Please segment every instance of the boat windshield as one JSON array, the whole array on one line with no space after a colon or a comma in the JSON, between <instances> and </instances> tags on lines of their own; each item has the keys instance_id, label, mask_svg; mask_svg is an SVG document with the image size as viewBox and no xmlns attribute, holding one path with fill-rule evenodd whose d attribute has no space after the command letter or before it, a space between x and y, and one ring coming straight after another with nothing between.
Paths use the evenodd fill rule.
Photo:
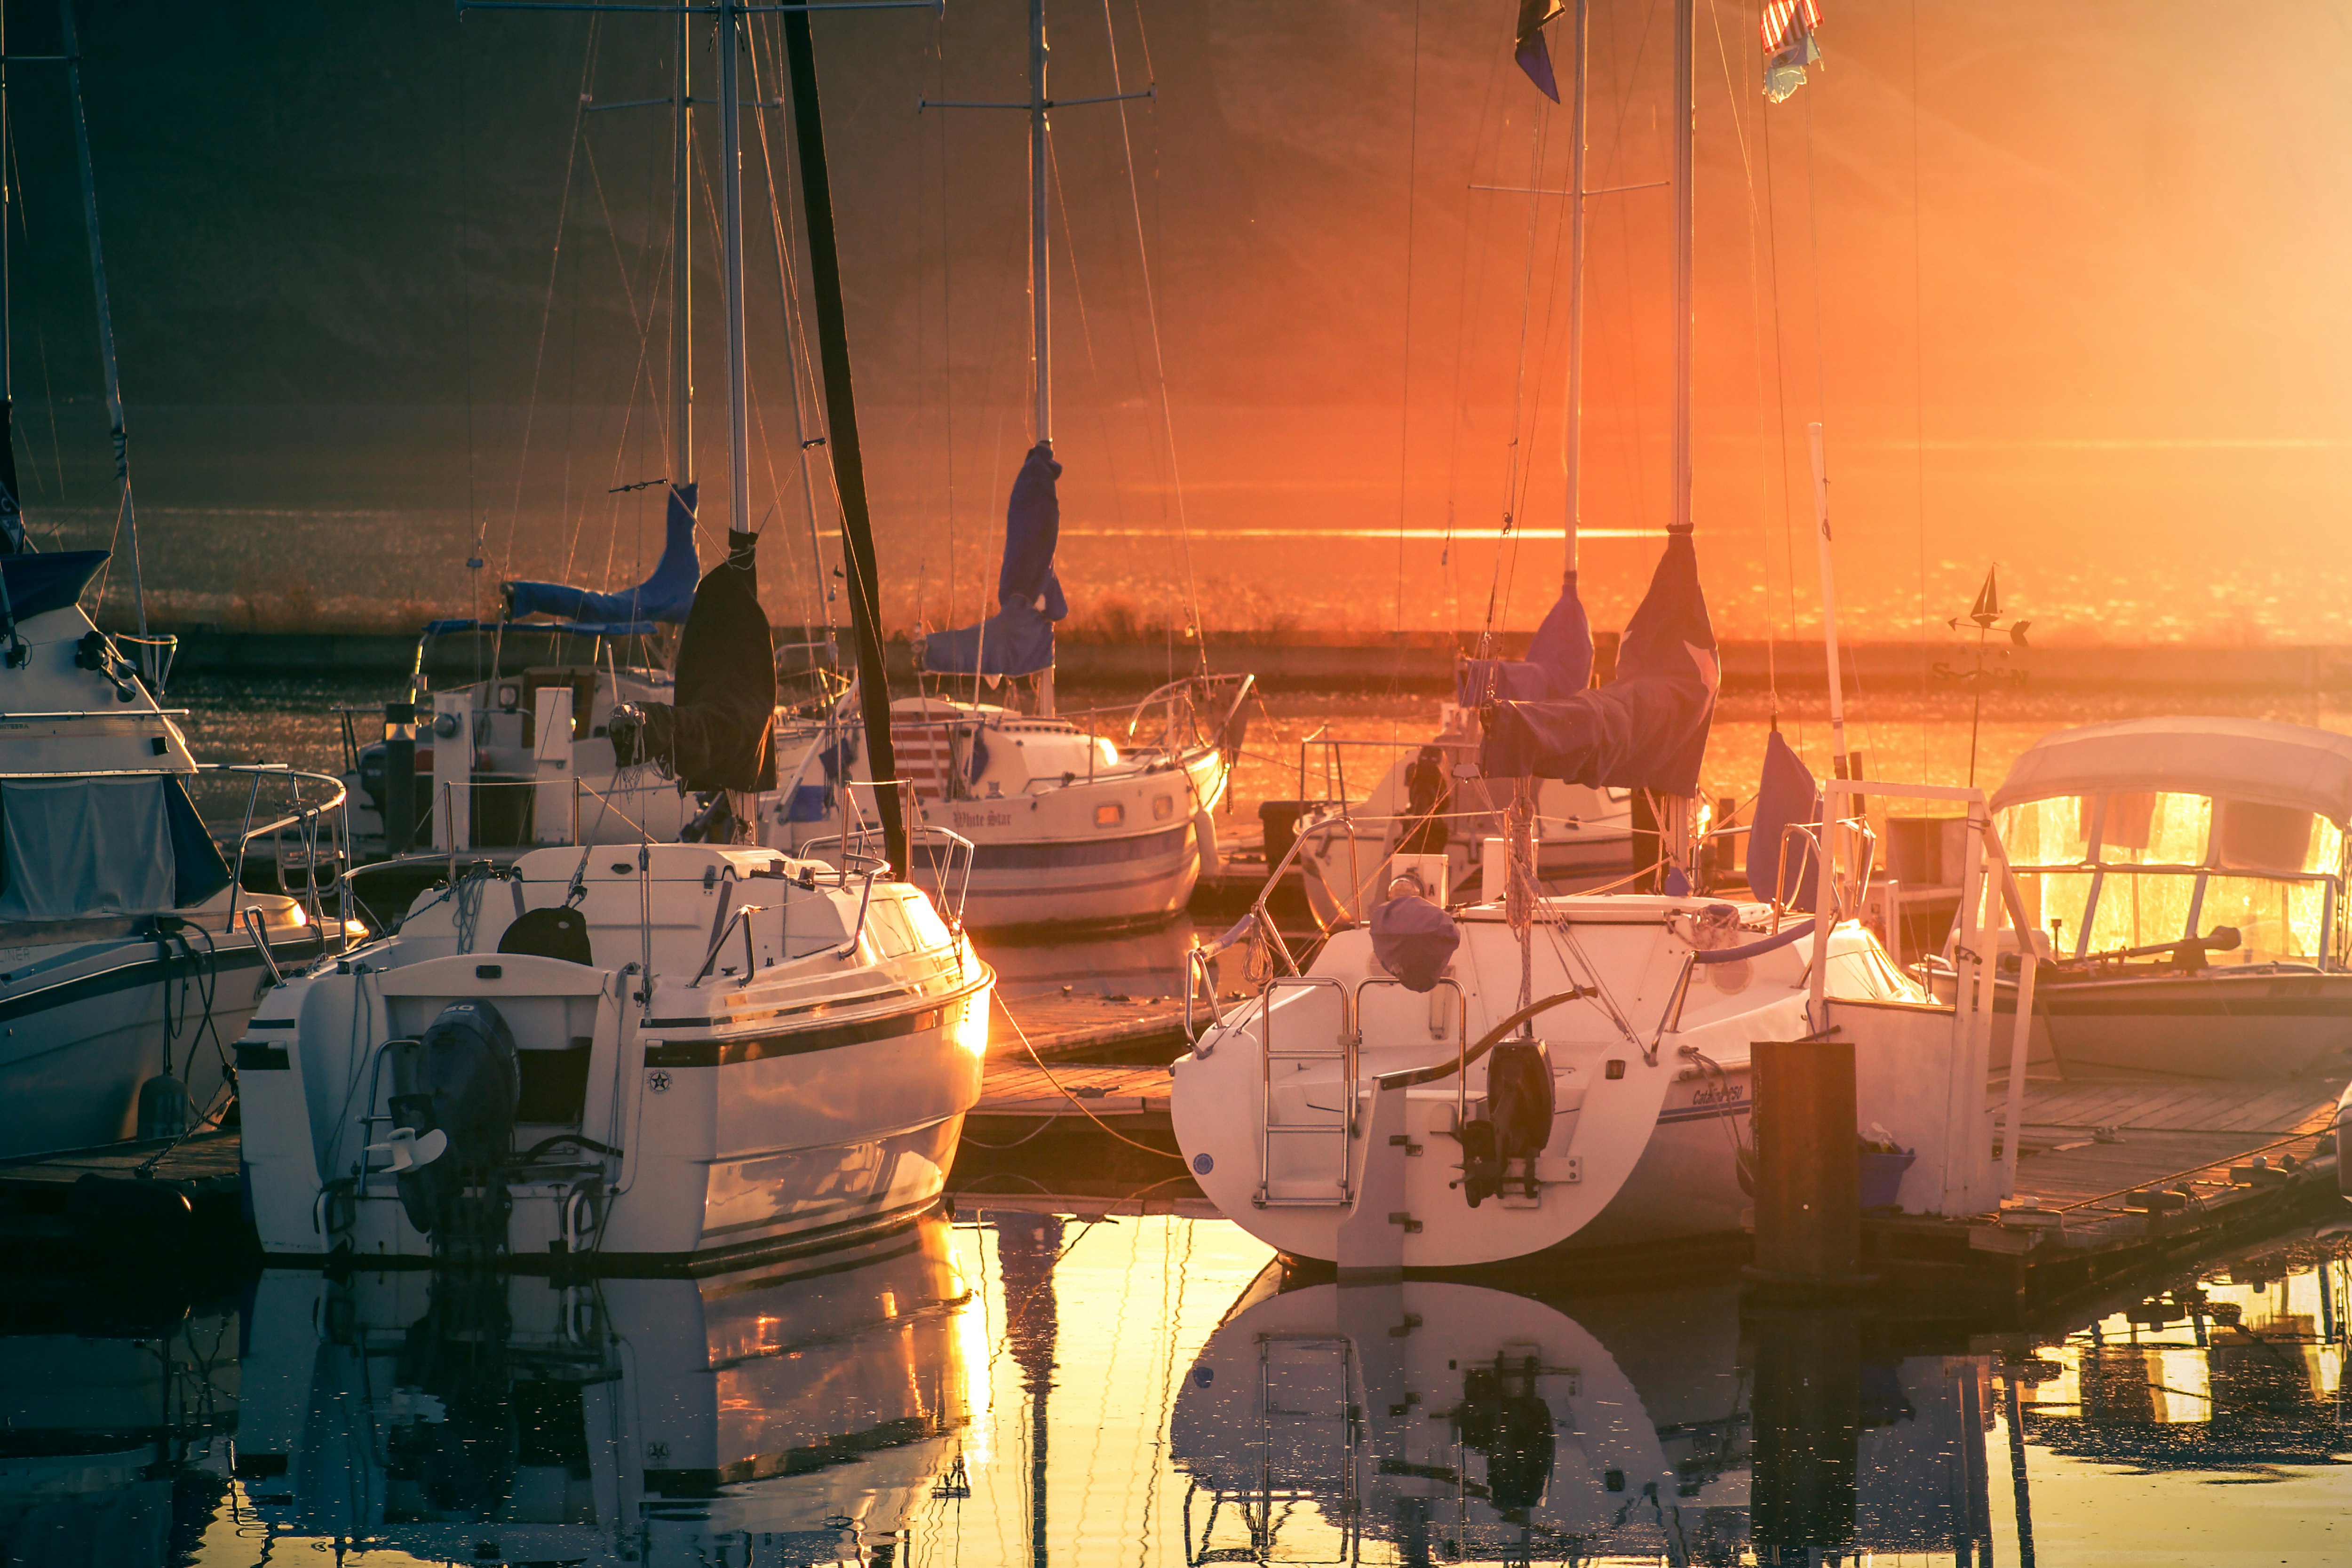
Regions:
<instances>
[{"instance_id":1,"label":"boat windshield","mask_svg":"<svg viewBox=\"0 0 2352 1568\"><path fill-rule=\"evenodd\" d=\"M2057 796L2005 807L1997 814L1997 827L2011 856L2030 919L2053 936L2060 953L2094 954L2162 943L2230 925L2241 932L2242 945L2223 962L2315 962L2336 957L2344 935L2336 911L2344 883L2344 836L2338 826L2307 810L2178 792L2128 792Z\"/></svg>"}]
</instances>

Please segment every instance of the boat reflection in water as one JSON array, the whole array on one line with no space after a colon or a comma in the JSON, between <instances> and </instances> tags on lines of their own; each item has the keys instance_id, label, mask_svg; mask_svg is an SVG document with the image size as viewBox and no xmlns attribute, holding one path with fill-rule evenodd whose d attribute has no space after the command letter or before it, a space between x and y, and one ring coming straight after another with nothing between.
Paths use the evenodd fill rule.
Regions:
<instances>
[{"instance_id":1,"label":"boat reflection in water","mask_svg":"<svg viewBox=\"0 0 2352 1568\"><path fill-rule=\"evenodd\" d=\"M1188 1372L1172 1422L1171 1452L1195 1487L1186 1522L1191 1562L1396 1555L1402 1562L1626 1559L1694 1563L1819 1560L1808 1552L1929 1552L1983 1562L1992 1540L1987 1448L1990 1361L1980 1357L1866 1357L1856 1318L1821 1310L1743 1321L1736 1287L1581 1300L1560 1306L1493 1289L1437 1282L1281 1289L1272 1268L1215 1332Z\"/></svg>"},{"instance_id":2,"label":"boat reflection in water","mask_svg":"<svg viewBox=\"0 0 2352 1568\"><path fill-rule=\"evenodd\" d=\"M947 1223L937 1219L856 1248L705 1279L601 1279L571 1284L485 1273L267 1274L254 1299L236 1460L255 1514L273 1533L355 1541L431 1559L484 1562L646 1563L892 1561L916 1510L955 1479L968 1395L958 1321L970 1298L949 1257Z\"/></svg>"}]
</instances>

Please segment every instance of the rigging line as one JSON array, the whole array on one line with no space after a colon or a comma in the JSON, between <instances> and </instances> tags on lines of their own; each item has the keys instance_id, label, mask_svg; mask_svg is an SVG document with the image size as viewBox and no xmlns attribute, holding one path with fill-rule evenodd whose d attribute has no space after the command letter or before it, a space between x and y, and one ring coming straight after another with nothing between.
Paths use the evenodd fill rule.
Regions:
<instances>
[{"instance_id":1,"label":"rigging line","mask_svg":"<svg viewBox=\"0 0 2352 1568\"><path fill-rule=\"evenodd\" d=\"M1520 434L1525 410L1528 331L1532 310L1535 258L1541 225L1541 203L1530 200L1517 372L1507 454L1505 508L1492 569L1486 616L1479 641L1479 657L1487 657L1492 650L1498 597L1506 580L1505 561L1508 554L1515 576L1517 542L1514 533L1521 449ZM1539 186L1549 124L1548 103L1536 109L1531 149L1529 186Z\"/></svg>"},{"instance_id":2,"label":"rigging line","mask_svg":"<svg viewBox=\"0 0 2352 1568\"><path fill-rule=\"evenodd\" d=\"M1777 429L1780 433L1781 512L1786 529L1792 501L1792 485L1789 459L1786 342L1781 313L1781 290L1777 257L1777 185L1774 172L1769 119L1759 138L1765 177L1765 210L1768 216L1766 264L1770 285ZM1768 650L1774 647L1772 610L1769 586L1769 521L1766 548ZM1777 729L1780 709L1775 669L1772 689L1772 719ZM1793 606L1793 582L1788 591ZM1793 572L1793 555L1789 567Z\"/></svg>"},{"instance_id":3,"label":"rigging line","mask_svg":"<svg viewBox=\"0 0 2352 1568\"><path fill-rule=\"evenodd\" d=\"M456 248L461 296L461 345L466 384L466 535L471 541L478 524L476 401L474 335L472 331L470 274L466 254L470 240L471 151L468 56L460 47L455 71L457 105L457 125L459 142L459 193Z\"/></svg>"},{"instance_id":4,"label":"rigging line","mask_svg":"<svg viewBox=\"0 0 2352 1568\"><path fill-rule=\"evenodd\" d=\"M1757 228L1761 219L1758 207L1755 172L1739 104L1746 96L1739 91L1717 9L1710 5L1709 14L1722 67L1742 169L1749 220L1748 233L1752 327L1755 338L1758 459L1759 557L1765 569L1765 626L1767 634L1768 684L1776 718L1778 710L1777 643L1770 616L1769 511L1770 498L1769 463L1766 449L1767 415L1764 374L1763 315ZM1787 431L1775 428L1772 433L1785 447ZM1759 135L1769 135L1769 127L1759 127Z\"/></svg>"},{"instance_id":5,"label":"rigging line","mask_svg":"<svg viewBox=\"0 0 2352 1568\"><path fill-rule=\"evenodd\" d=\"M1127 100L1108 0L1103 0L1106 37L1121 132L1121 143L1128 182L1156 378L1179 533L1188 614L1195 631L1195 661L1199 668L1207 668L1208 636L1201 616L1189 524L1169 391L1156 290L1141 210ZM1144 53L1149 61L1148 33L1143 31L1139 6L1137 22Z\"/></svg>"},{"instance_id":6,"label":"rigging line","mask_svg":"<svg viewBox=\"0 0 2352 1568\"><path fill-rule=\"evenodd\" d=\"M588 90L598 47L601 18L590 16L580 83L559 206L547 288L544 298L520 452L517 460L514 495L501 564L501 574L509 573L521 507L546 343L562 256L562 244L578 153L584 138L584 114L590 100Z\"/></svg>"},{"instance_id":7,"label":"rigging line","mask_svg":"<svg viewBox=\"0 0 2352 1568\"><path fill-rule=\"evenodd\" d=\"M1615 104L1608 153L1601 177L1609 184L1626 184L1626 135L1634 97L1631 84L1639 79L1662 8L1659 0L1650 0L1642 12L1642 26L1630 59L1622 65L1612 83ZM1629 447L1635 513L1642 510L1640 488L1654 470L1647 458L1646 404L1636 400L1632 418L1618 422L1616 446L1622 460ZM1626 203L1604 204L1604 213L1615 224L1622 297L1629 301L1638 298L1632 264L1632 219ZM1635 320L1629 309L1616 313L1617 333L1603 342L1621 382L1635 381ZM1624 58L1617 46L1620 18L1618 7L1602 7L1611 39L1610 57L1613 61ZM1588 229L1588 280L1591 275L1591 237Z\"/></svg>"},{"instance_id":8,"label":"rigging line","mask_svg":"<svg viewBox=\"0 0 2352 1568\"><path fill-rule=\"evenodd\" d=\"M1505 579L1500 621L1507 625L1516 587L1516 569L1526 531L1524 526L1537 468L1532 457L1536 438L1542 425L1541 405L1545 387L1551 384L1549 353L1560 301L1559 273L1556 259L1570 250L1564 236L1570 219L1569 204L1561 203L1553 218L1552 251L1556 264L1546 279L1545 310L1539 328L1534 333L1536 374L1534 392L1523 429L1515 433L1527 461L1517 463L1517 478L1512 506L1514 523L1511 548L1511 570ZM1528 334L1523 326L1522 354L1524 360Z\"/></svg>"},{"instance_id":9,"label":"rigging line","mask_svg":"<svg viewBox=\"0 0 2352 1568\"><path fill-rule=\"evenodd\" d=\"M1917 0L1913 0L1910 8L1911 54L1911 122L1913 262L1912 278L1915 353L1915 514L1917 540L1920 705L1918 725L1918 777L1927 777L1930 691L1930 662L1928 646L1927 542L1924 447L1924 347L1922 206L1921 197L1919 37Z\"/></svg>"},{"instance_id":10,"label":"rigging line","mask_svg":"<svg viewBox=\"0 0 2352 1568\"><path fill-rule=\"evenodd\" d=\"M1457 643L1462 627L1458 584L1463 575L1452 559L1455 502L1459 483L1461 438L1469 414L1463 394L1471 324L1484 299L1485 269L1482 265L1473 281L1474 238L1484 238L1495 221L1492 207L1481 206L1478 219L1462 224L1462 241L1457 270L1455 353L1448 406L1449 444L1446 481L1447 536L1440 555L1450 582L1454 583L1453 628ZM1505 55L1499 49L1494 53L1478 126L1474 137L1472 159L1474 169L1486 142L1488 125L1499 101L1498 77ZM1500 183L1500 130L1496 130L1496 183ZM1482 260L1492 246L1481 244L1475 249ZM1502 120L1508 125L1507 110Z\"/></svg>"},{"instance_id":11,"label":"rigging line","mask_svg":"<svg viewBox=\"0 0 2352 1568\"><path fill-rule=\"evenodd\" d=\"M813 474L807 410L818 401L814 386L815 371L807 355L811 334L803 330L797 270L789 214L794 167L787 161L782 199L779 195L768 122L764 116L757 122L763 178L769 198L771 237L776 251L780 310L785 331L796 456L811 551L811 575L805 582L806 626L812 631L822 625L830 646L834 626L825 577L817 499ZM772 79L781 84L785 80L778 27L766 28ZM755 96L759 96L759 27L752 28ZM829 461L824 467L829 487L834 485L834 472ZM836 486L831 490L837 510L839 499ZM782 134L793 134L788 121Z\"/></svg>"},{"instance_id":12,"label":"rigging line","mask_svg":"<svg viewBox=\"0 0 2352 1568\"><path fill-rule=\"evenodd\" d=\"M670 258L666 249L657 258L653 247L654 226L647 226L636 266L656 268L647 283L647 303L645 316L639 318L631 282L632 270L620 248L617 230L596 171L592 144L585 148L599 202L613 244L614 256L637 341L637 356L624 405L621 429L615 443L614 482L618 482L620 468L632 431L639 379L651 383L648 363L651 337L658 315L655 308ZM561 577L570 579L593 500L586 500L566 549ZM616 515L617 502L608 503L608 515Z\"/></svg>"},{"instance_id":13,"label":"rigging line","mask_svg":"<svg viewBox=\"0 0 2352 1568\"><path fill-rule=\"evenodd\" d=\"M1048 175L1062 218L1064 256L1068 266L1074 298L1080 317L1081 335L1096 395L1097 422L1117 525L1124 527L1123 488L1118 479L1116 448L1104 405L1102 379L1094 346L1076 250L1075 235L1059 172L1057 150L1049 123L1046 141Z\"/></svg>"},{"instance_id":14,"label":"rigging line","mask_svg":"<svg viewBox=\"0 0 2352 1568\"><path fill-rule=\"evenodd\" d=\"M1400 410L1398 459L1398 529L1395 628L1401 639L1390 682L1392 697L1401 679L1404 653L1402 641L1404 621L1407 503L1412 341L1411 337L1417 188L1418 109L1422 0L1414 0L1408 126L1408 154L1403 316L1400 358Z\"/></svg>"},{"instance_id":15,"label":"rigging line","mask_svg":"<svg viewBox=\"0 0 2352 1568\"><path fill-rule=\"evenodd\" d=\"M621 430L615 442L614 461L606 494L607 552L601 582L610 590L613 559L616 548L622 490L617 488L625 464L632 430L635 428L636 394L641 379L652 395L659 393L649 361L655 314L649 310L646 327L639 336L637 358L624 406ZM659 296L659 284L668 275L674 254L666 247L657 264L658 269L649 289L649 303ZM641 455L635 467L640 472L645 465ZM569 576L571 555L567 555L566 573ZM642 444L643 431L637 433ZM650 228L647 247L650 250Z\"/></svg>"},{"instance_id":16,"label":"rigging line","mask_svg":"<svg viewBox=\"0 0 2352 1568\"><path fill-rule=\"evenodd\" d=\"M948 568L947 624L951 627L961 624L957 614L958 526L955 463L955 368L953 353L953 244L950 232L950 151L946 115L939 116L939 210L941 268L940 294L942 385L941 408ZM940 100L948 99L944 55L945 5L936 11L932 41L936 88Z\"/></svg>"},{"instance_id":17,"label":"rigging line","mask_svg":"<svg viewBox=\"0 0 2352 1568\"><path fill-rule=\"evenodd\" d=\"M1806 95L1804 121L1806 143L1805 165L1811 278L1814 306L1812 322L1816 363L1815 416L1825 421L1825 363L1820 264L1816 163L1812 132L1814 95ZM1793 508L1783 508L1786 578L1789 604L1789 623L1792 643L1796 637L1798 622L1794 546L1795 519Z\"/></svg>"}]
</instances>

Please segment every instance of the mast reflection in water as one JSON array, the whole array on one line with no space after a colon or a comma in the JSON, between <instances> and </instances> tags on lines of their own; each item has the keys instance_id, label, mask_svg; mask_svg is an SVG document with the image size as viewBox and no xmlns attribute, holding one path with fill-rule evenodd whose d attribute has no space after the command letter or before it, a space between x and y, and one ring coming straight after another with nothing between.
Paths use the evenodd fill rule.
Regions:
<instances>
[{"instance_id":1,"label":"mast reflection in water","mask_svg":"<svg viewBox=\"0 0 2352 1568\"><path fill-rule=\"evenodd\" d=\"M1907 1552L1942 1563L2338 1561L2347 1271L2340 1238L2305 1237L2218 1264L2045 1332L1900 1343L1883 1320L1747 1311L1732 1287L1532 1295L1452 1281L1347 1289L1291 1275L1223 1221L1060 1216L1004 1207L933 1222L858 1248L697 1281L273 1272L197 1303L13 1280L0 1317L0 1560L11 1564L254 1564L316 1552L362 1563L1006 1565L1233 1562L1812 1563Z\"/></svg>"}]
</instances>

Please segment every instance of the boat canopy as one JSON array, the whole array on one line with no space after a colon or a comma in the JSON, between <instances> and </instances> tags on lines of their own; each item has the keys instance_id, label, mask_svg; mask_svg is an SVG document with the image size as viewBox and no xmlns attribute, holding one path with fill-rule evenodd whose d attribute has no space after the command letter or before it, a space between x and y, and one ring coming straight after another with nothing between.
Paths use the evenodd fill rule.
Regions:
<instances>
[{"instance_id":1,"label":"boat canopy","mask_svg":"<svg viewBox=\"0 0 2352 1568\"><path fill-rule=\"evenodd\" d=\"M1469 658L1458 662L1455 675L1456 702L1465 707L1477 708L1493 700L1539 700L1566 698L1589 688L1595 660L1589 618L1579 596L1576 572L1566 573L1560 595L1531 639L1525 659Z\"/></svg>"},{"instance_id":2,"label":"boat canopy","mask_svg":"<svg viewBox=\"0 0 2352 1568\"><path fill-rule=\"evenodd\" d=\"M1058 541L1059 510L1055 482L1063 470L1045 441L1031 448L1012 488L998 591L1001 611L978 625L927 635L922 647L923 668L928 672L1013 677L1050 670L1055 661L1054 624L1066 617L1069 610L1053 565Z\"/></svg>"},{"instance_id":3,"label":"boat canopy","mask_svg":"<svg viewBox=\"0 0 2352 1568\"><path fill-rule=\"evenodd\" d=\"M232 874L176 776L152 774L14 779L0 784L0 921L53 921L152 913L199 905L228 885Z\"/></svg>"},{"instance_id":4,"label":"boat canopy","mask_svg":"<svg viewBox=\"0 0 2352 1568\"><path fill-rule=\"evenodd\" d=\"M2167 717L2082 726L2043 737L2019 758L1990 803L1995 809L2055 797L2153 792L2209 795L2225 800L2309 811L2341 827L2352 820L2352 737L2284 722L2236 718Z\"/></svg>"},{"instance_id":5,"label":"boat canopy","mask_svg":"<svg viewBox=\"0 0 2352 1568\"><path fill-rule=\"evenodd\" d=\"M565 584L512 580L504 584L509 617L517 619L531 614L553 615L578 625L564 628L601 636L631 635L651 629L651 623L683 624L691 609L700 572L695 542L697 486L689 484L669 487L664 550L649 577L636 587L612 593L594 592ZM464 623L436 623L450 630Z\"/></svg>"},{"instance_id":6,"label":"boat canopy","mask_svg":"<svg viewBox=\"0 0 2352 1568\"><path fill-rule=\"evenodd\" d=\"M1638 788L1684 797L1697 794L1700 770L1720 679L1717 656L1688 530L1672 531L1650 586L1624 632L1615 678L1607 685L1549 700L1501 700L1489 705L1479 769L1489 779L1534 775L1596 787Z\"/></svg>"}]
</instances>

